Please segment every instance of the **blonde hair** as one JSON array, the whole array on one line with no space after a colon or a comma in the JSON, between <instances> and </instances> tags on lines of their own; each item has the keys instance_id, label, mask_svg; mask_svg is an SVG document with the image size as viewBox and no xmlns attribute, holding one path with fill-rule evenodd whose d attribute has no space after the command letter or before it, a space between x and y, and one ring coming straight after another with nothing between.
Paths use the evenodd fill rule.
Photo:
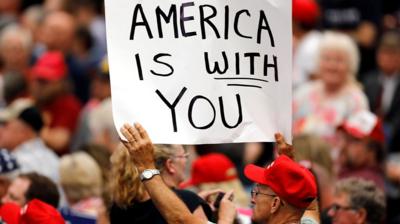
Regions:
<instances>
[{"instance_id":1,"label":"blonde hair","mask_svg":"<svg viewBox=\"0 0 400 224\"><path fill-rule=\"evenodd\" d=\"M30 32L24 28L18 25L11 25L7 27L0 33L0 48L2 48L9 43L6 43L11 39L13 39L18 38L21 43L22 47L26 50L30 51L32 47L33 43L32 36Z\"/></svg>"},{"instance_id":2,"label":"blonde hair","mask_svg":"<svg viewBox=\"0 0 400 224\"><path fill-rule=\"evenodd\" d=\"M239 205L242 207L248 207L250 203L250 199L248 194L245 191L239 179L235 178L237 179L227 181L219 182L204 183L200 184L196 187L199 192L202 191L220 189L225 192L232 190L234 191L234 201Z\"/></svg>"},{"instance_id":3,"label":"blonde hair","mask_svg":"<svg viewBox=\"0 0 400 224\"><path fill-rule=\"evenodd\" d=\"M306 134L302 134L294 137L293 141L293 145L295 149L294 157L296 161L307 160L313 163L319 164L322 168L323 167L329 174L331 178L333 175L333 162L330 153L331 149L330 145L319 137L315 135Z\"/></svg>"},{"instance_id":4,"label":"blonde hair","mask_svg":"<svg viewBox=\"0 0 400 224\"><path fill-rule=\"evenodd\" d=\"M82 152L78 152L63 156L60 161L60 181L66 195L68 199L73 202L77 202L83 199L91 197L97 197L101 196L102 190L102 175L100 167L92 157L86 153Z\"/></svg>"},{"instance_id":5,"label":"blonde hair","mask_svg":"<svg viewBox=\"0 0 400 224\"><path fill-rule=\"evenodd\" d=\"M111 163L112 167L111 172L110 187L113 200L118 206L123 207L130 205L136 201L141 201L144 199L146 190L140 180L140 174L130 157L128 150L122 145L112 154L111 159ZM154 153L156 169L157 167L162 173L165 168L165 162L170 158L175 155L175 152L179 149L179 145L154 145Z\"/></svg>"},{"instance_id":6,"label":"blonde hair","mask_svg":"<svg viewBox=\"0 0 400 224\"><path fill-rule=\"evenodd\" d=\"M139 178L139 172L134 164L131 159L128 150L122 144L114 152L111 157L111 169L110 188L113 200L118 206L122 207L126 207L130 205L136 201L142 201L145 196L145 189Z\"/></svg>"},{"instance_id":7,"label":"blonde hair","mask_svg":"<svg viewBox=\"0 0 400 224\"><path fill-rule=\"evenodd\" d=\"M323 34L320 42L319 47L320 54L326 50L338 50L344 52L348 57L348 63L350 72L348 75L348 82L355 82L355 77L358 71L359 67L360 59L359 52L357 46L355 42L349 35L343 33L328 31ZM320 59L322 57L319 57L319 61Z\"/></svg>"}]
</instances>

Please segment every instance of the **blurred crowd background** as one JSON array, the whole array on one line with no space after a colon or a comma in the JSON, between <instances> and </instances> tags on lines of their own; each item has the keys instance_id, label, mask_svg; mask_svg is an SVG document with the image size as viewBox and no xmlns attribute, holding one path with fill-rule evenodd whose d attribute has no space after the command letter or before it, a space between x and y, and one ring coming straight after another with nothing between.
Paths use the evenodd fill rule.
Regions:
<instances>
[{"instance_id":1,"label":"blurred crowd background","mask_svg":"<svg viewBox=\"0 0 400 224\"><path fill-rule=\"evenodd\" d=\"M120 217L124 215L117 208L129 206L133 199L140 198L140 189L130 180L132 176L138 178L134 168L128 168L129 160L119 141L112 119L110 82L107 57L104 10L104 2L100 0L0 0L0 148L0 195L3 204L12 200L22 206L33 198L37 198L59 209L64 218L73 223L109 223L111 210ZM330 223L328 211L333 202L335 182L348 177L362 178L370 181L384 193L386 205L386 223L400 223L400 106L400 0L293 0L293 127L295 158L314 172L319 186L319 208L321 212L321 223ZM251 183L243 177L243 167L251 162L263 167L275 158L274 143L247 143L241 144L199 145L193 146L157 146L156 155L165 180L170 187L178 188L183 187L197 192L216 188L235 189L236 200L244 216L248 215Z\"/></svg>"}]
</instances>

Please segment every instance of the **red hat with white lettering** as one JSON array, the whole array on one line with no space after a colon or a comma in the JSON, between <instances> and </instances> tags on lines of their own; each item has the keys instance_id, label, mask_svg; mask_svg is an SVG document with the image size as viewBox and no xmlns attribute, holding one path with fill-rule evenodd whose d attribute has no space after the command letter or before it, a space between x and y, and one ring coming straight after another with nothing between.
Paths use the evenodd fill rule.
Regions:
<instances>
[{"instance_id":1,"label":"red hat with white lettering","mask_svg":"<svg viewBox=\"0 0 400 224\"><path fill-rule=\"evenodd\" d=\"M348 119L341 125L337 128L343 130L350 135L358 139L369 138L381 143L384 143L385 139L382 123L378 117L372 113L368 111L360 111L355 114Z\"/></svg>"},{"instance_id":2,"label":"red hat with white lettering","mask_svg":"<svg viewBox=\"0 0 400 224\"><path fill-rule=\"evenodd\" d=\"M265 168L256 166L251 164L246 166L244 172L246 177L254 182L270 187L277 195L290 204L298 208L307 208L310 204L317 196L317 185L313 174L307 169L294 161L285 155L281 155L273 162Z\"/></svg>"}]
</instances>

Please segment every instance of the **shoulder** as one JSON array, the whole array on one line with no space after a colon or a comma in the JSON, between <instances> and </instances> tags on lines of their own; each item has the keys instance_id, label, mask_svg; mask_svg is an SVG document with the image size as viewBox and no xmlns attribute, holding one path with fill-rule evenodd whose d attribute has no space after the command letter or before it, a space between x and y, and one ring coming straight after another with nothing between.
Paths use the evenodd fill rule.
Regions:
<instances>
[{"instance_id":1,"label":"shoulder","mask_svg":"<svg viewBox=\"0 0 400 224\"><path fill-rule=\"evenodd\" d=\"M319 222L318 222L312 218L308 217L302 217L300 223L301 224L319 224Z\"/></svg>"}]
</instances>

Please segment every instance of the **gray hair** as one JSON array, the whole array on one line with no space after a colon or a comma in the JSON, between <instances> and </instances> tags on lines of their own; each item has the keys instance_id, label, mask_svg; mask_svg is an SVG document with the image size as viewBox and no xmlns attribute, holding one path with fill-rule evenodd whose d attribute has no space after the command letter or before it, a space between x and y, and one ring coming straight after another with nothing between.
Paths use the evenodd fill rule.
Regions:
<instances>
[{"instance_id":1,"label":"gray hair","mask_svg":"<svg viewBox=\"0 0 400 224\"><path fill-rule=\"evenodd\" d=\"M19 38L20 41L24 49L29 50L30 50L33 44L33 42L31 32L17 25L10 25L3 29L3 30L0 34L0 48L2 48L6 45L7 45L8 40L11 39Z\"/></svg>"},{"instance_id":2,"label":"gray hair","mask_svg":"<svg viewBox=\"0 0 400 224\"><path fill-rule=\"evenodd\" d=\"M336 194L345 193L347 194L349 201L351 207L358 208L364 208L367 213L367 223L372 224L376 223L380 223L383 219L385 215L386 207L385 197L383 191L378 188L373 182L357 178L348 178L339 181L336 186Z\"/></svg>"},{"instance_id":3,"label":"gray hair","mask_svg":"<svg viewBox=\"0 0 400 224\"><path fill-rule=\"evenodd\" d=\"M322 36L319 47L320 53L326 50L339 50L346 53L348 57L348 64L350 69L349 80L347 81L354 81L359 68L360 58L358 49L356 44L354 40L349 36L343 33L336 32L330 31L326 31Z\"/></svg>"},{"instance_id":4,"label":"gray hair","mask_svg":"<svg viewBox=\"0 0 400 224\"><path fill-rule=\"evenodd\" d=\"M177 152L181 146L180 145L166 144L157 144L153 146L155 147L154 148L155 164L156 168L160 170L161 172L164 171L166 161L176 155Z\"/></svg>"}]
</instances>

